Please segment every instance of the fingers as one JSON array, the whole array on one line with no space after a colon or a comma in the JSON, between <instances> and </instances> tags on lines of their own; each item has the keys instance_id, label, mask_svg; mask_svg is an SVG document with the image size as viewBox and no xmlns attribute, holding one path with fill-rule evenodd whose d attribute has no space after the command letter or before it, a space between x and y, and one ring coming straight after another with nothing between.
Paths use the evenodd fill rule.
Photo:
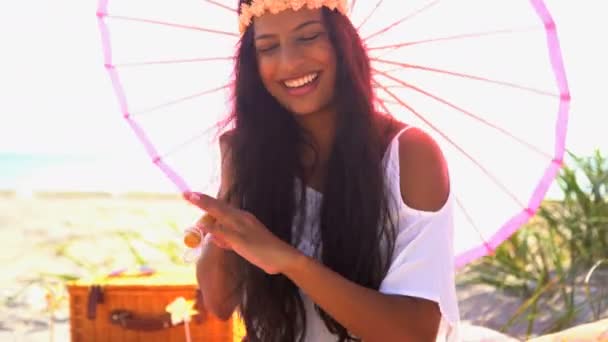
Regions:
<instances>
[{"instance_id":1,"label":"fingers","mask_svg":"<svg viewBox=\"0 0 608 342\"><path fill-rule=\"evenodd\" d=\"M199 227L203 227L211 225L215 223L216 221L216 219L208 213L206 213L198 220L196 225Z\"/></svg>"},{"instance_id":2,"label":"fingers","mask_svg":"<svg viewBox=\"0 0 608 342\"><path fill-rule=\"evenodd\" d=\"M223 236L226 232L226 228L219 223L219 222L215 221L214 223L206 225L202 227L201 226L202 230L205 234L211 234L217 237L218 236Z\"/></svg>"},{"instance_id":3,"label":"fingers","mask_svg":"<svg viewBox=\"0 0 608 342\"><path fill-rule=\"evenodd\" d=\"M215 237L215 240L221 241L218 245L227 245L232 246L241 244L245 234L245 227L253 227L257 222L254 216L247 212L237 209L222 201L201 193L184 193L184 198L193 204L207 212L208 215L205 215L199 220L203 234L209 233Z\"/></svg>"},{"instance_id":4,"label":"fingers","mask_svg":"<svg viewBox=\"0 0 608 342\"><path fill-rule=\"evenodd\" d=\"M223 245L231 245L234 243L239 241L240 236L238 232L232 229L228 226L224 225L217 221L212 224L202 227L202 229L206 234L210 234L215 241L213 242L218 242Z\"/></svg>"},{"instance_id":5,"label":"fingers","mask_svg":"<svg viewBox=\"0 0 608 342\"><path fill-rule=\"evenodd\" d=\"M214 226L220 224L209 215L206 214L197 221L196 225L185 230L184 237L184 243L187 247L191 248L195 248L205 241L211 242L220 248L225 249L231 249L230 245L223 239L209 232L210 230L214 230Z\"/></svg>"},{"instance_id":6,"label":"fingers","mask_svg":"<svg viewBox=\"0 0 608 342\"><path fill-rule=\"evenodd\" d=\"M212 234L209 234L209 238L212 243L213 243L218 247L226 250L230 250L232 249L231 247L226 241L219 237Z\"/></svg>"},{"instance_id":7,"label":"fingers","mask_svg":"<svg viewBox=\"0 0 608 342\"><path fill-rule=\"evenodd\" d=\"M208 213L205 213L196 223L196 228L200 230L202 235L204 236L206 235L206 231L204 231L204 227L210 226L214 224L216 224L217 220L212 216Z\"/></svg>"},{"instance_id":8,"label":"fingers","mask_svg":"<svg viewBox=\"0 0 608 342\"><path fill-rule=\"evenodd\" d=\"M235 223L238 219L239 211L224 202L207 195L193 192L194 193L184 193L184 198L191 203L210 214L214 218L226 223Z\"/></svg>"}]
</instances>

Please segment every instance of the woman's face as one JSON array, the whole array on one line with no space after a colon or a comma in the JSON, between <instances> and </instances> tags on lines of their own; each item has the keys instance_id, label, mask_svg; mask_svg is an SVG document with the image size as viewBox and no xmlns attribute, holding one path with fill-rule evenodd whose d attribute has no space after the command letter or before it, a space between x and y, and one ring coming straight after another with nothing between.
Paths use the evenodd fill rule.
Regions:
<instances>
[{"instance_id":1,"label":"woman's face","mask_svg":"<svg viewBox=\"0 0 608 342\"><path fill-rule=\"evenodd\" d=\"M260 17L254 19L255 45L261 79L269 93L290 111L298 115L303 115L317 112L331 105L333 101L336 75L336 61L335 52L324 24L321 9L311 10L304 8L297 11L286 10L276 14L267 13Z\"/></svg>"}]
</instances>

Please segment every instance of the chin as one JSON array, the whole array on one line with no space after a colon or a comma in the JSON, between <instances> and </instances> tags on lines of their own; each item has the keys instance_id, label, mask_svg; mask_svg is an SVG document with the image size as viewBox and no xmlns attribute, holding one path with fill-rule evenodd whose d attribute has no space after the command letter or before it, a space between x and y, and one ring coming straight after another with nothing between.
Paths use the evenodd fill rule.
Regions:
<instances>
[{"instance_id":1,"label":"chin","mask_svg":"<svg viewBox=\"0 0 608 342\"><path fill-rule=\"evenodd\" d=\"M271 92L277 101L286 109L294 115L298 116L311 115L321 112L329 108L332 104L334 95L333 91L323 79L321 79L317 89L314 90L315 93L300 98L294 97L284 93L284 89L280 88L274 89Z\"/></svg>"},{"instance_id":2,"label":"chin","mask_svg":"<svg viewBox=\"0 0 608 342\"><path fill-rule=\"evenodd\" d=\"M299 107L299 108L294 106L290 108L290 112L297 116L300 116L311 115L320 111L320 107L307 107L309 108L303 107Z\"/></svg>"},{"instance_id":3,"label":"chin","mask_svg":"<svg viewBox=\"0 0 608 342\"><path fill-rule=\"evenodd\" d=\"M309 102L307 103L296 103L298 104L290 103L284 104L285 108L286 108L293 114L297 116L313 115L322 111L330 107L329 103L325 104L313 103Z\"/></svg>"}]
</instances>

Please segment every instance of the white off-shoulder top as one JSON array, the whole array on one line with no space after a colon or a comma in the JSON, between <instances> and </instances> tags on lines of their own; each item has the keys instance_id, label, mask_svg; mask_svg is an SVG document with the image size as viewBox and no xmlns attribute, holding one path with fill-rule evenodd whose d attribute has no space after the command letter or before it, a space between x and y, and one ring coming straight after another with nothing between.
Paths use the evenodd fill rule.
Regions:
<instances>
[{"instance_id":1,"label":"white off-shoulder top","mask_svg":"<svg viewBox=\"0 0 608 342\"><path fill-rule=\"evenodd\" d=\"M395 294L423 298L438 302L442 316L437 341L459 341L459 311L455 288L453 240L453 195L449 195L448 199L441 209L435 212L421 211L409 207L402 201L400 182L399 146L398 138L412 126L408 126L397 134L390 143L383 158L391 202L391 215L394 219L397 229L395 248L389 269L379 288L380 293ZM297 213L293 228L305 215L306 219L303 234L297 244L298 249L309 256L319 258L319 251L314 251L314 237L319 229L319 214L322 194L307 186L307 213ZM323 321L314 309L314 303L300 290L306 310L307 325L305 329L307 342L333 342L338 339L328 331Z\"/></svg>"}]
</instances>

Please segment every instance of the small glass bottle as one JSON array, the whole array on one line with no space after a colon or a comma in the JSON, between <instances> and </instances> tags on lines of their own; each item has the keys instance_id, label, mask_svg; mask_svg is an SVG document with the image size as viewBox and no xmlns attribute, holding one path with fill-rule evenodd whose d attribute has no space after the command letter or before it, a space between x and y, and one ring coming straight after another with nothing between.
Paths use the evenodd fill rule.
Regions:
<instances>
[{"instance_id":1,"label":"small glass bottle","mask_svg":"<svg viewBox=\"0 0 608 342\"><path fill-rule=\"evenodd\" d=\"M207 213L201 217L194 226L188 228L184 231L183 238L184 245L186 246L186 250L184 253L183 258L186 263L191 263L196 261L200 255L201 251L202 244L204 236L203 231L203 227L211 225L215 223L215 219Z\"/></svg>"}]
</instances>

